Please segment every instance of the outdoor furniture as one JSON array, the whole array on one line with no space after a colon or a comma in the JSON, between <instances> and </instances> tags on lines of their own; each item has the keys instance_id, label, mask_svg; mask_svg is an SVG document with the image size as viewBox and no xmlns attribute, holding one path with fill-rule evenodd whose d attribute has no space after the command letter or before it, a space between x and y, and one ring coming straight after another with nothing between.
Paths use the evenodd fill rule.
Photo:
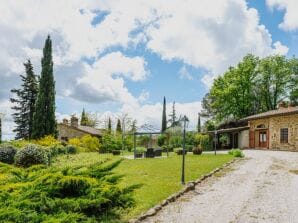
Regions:
<instances>
[{"instance_id":1,"label":"outdoor furniture","mask_svg":"<svg viewBox=\"0 0 298 223\"><path fill-rule=\"evenodd\" d=\"M148 148L146 152L145 153L145 157L148 158L154 158L155 156L154 148Z\"/></svg>"},{"instance_id":2,"label":"outdoor furniture","mask_svg":"<svg viewBox=\"0 0 298 223\"><path fill-rule=\"evenodd\" d=\"M154 153L155 157L158 157L162 156L162 149L160 148L158 148L154 150Z\"/></svg>"}]
</instances>

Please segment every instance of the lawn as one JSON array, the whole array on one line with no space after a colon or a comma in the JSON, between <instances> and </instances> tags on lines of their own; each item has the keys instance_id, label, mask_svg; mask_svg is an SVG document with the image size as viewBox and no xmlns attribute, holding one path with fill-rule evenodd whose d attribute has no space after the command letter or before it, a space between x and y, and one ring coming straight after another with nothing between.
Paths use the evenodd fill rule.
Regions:
<instances>
[{"instance_id":1,"label":"lawn","mask_svg":"<svg viewBox=\"0 0 298 223\"><path fill-rule=\"evenodd\" d=\"M181 157L171 153L168 158L144 159L138 159L134 160L124 159L122 163L112 171L116 174L123 174L124 176L121 182L122 187L135 184L142 184L142 186L133 193L136 200L136 206L127 212L123 213L123 219L127 220L138 215L147 210L164 199L182 188L180 181L181 177ZM186 157L186 181L194 180L233 159L233 155L218 154L216 157L212 154L204 154L200 156L192 155L188 154ZM121 158L107 154L89 153L81 153L79 154L59 157L53 164L59 166L68 166L72 167L91 164L102 161L103 162L107 161L107 163L115 161Z\"/></svg>"}]
</instances>

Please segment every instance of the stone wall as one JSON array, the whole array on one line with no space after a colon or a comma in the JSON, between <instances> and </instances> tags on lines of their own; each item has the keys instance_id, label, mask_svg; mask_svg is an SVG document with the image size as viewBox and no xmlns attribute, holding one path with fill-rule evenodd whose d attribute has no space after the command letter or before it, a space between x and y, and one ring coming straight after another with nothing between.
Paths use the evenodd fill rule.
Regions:
<instances>
[{"instance_id":1,"label":"stone wall","mask_svg":"<svg viewBox=\"0 0 298 223\"><path fill-rule=\"evenodd\" d=\"M261 125L262 124L266 126L264 127L269 129L269 133L268 137L269 141L269 149L283 150L290 151L298 151L298 114L293 114L295 115L289 115L272 117L261 119L253 120L249 121L250 131L254 131L257 130L257 126ZM280 140L280 129L282 128L288 128L288 143L281 143ZM258 145L258 132L255 132L255 145Z\"/></svg>"},{"instance_id":2,"label":"stone wall","mask_svg":"<svg viewBox=\"0 0 298 223\"><path fill-rule=\"evenodd\" d=\"M87 134L83 132L74 128L75 127L68 126L64 124L58 124L57 126L59 134L58 135L58 139L61 140L62 140L63 137L67 137L68 139L75 138L80 138Z\"/></svg>"}]
</instances>

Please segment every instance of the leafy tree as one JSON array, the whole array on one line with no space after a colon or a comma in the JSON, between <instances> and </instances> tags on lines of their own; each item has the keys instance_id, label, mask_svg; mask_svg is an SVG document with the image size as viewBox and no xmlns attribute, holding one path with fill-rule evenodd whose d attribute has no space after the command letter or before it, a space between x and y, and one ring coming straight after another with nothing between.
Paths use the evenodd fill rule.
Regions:
<instances>
[{"instance_id":1,"label":"leafy tree","mask_svg":"<svg viewBox=\"0 0 298 223\"><path fill-rule=\"evenodd\" d=\"M278 105L279 101L283 100L287 98L287 93L289 90L289 85L291 81L291 75L292 71L290 61L284 56L276 55L274 56L270 56L265 58L261 60L259 66L258 71L260 74L258 78L258 89L260 89L260 95L262 102L261 106L264 111L272 110L276 109L277 105Z\"/></svg>"},{"instance_id":2,"label":"leafy tree","mask_svg":"<svg viewBox=\"0 0 298 223\"><path fill-rule=\"evenodd\" d=\"M12 89L11 92L15 94L16 98L11 98L10 101L15 105L11 108L16 111L12 115L16 124L16 128L13 130L16 134L16 139L32 139L33 121L33 115L35 111L35 104L38 92L38 83L37 78L33 71L33 67L29 59L25 64L24 62L26 76L20 75L22 84L20 89Z\"/></svg>"},{"instance_id":3,"label":"leafy tree","mask_svg":"<svg viewBox=\"0 0 298 223\"><path fill-rule=\"evenodd\" d=\"M80 124L82 126L88 126L88 117L85 111L85 109L84 108L81 115L81 119Z\"/></svg>"},{"instance_id":4,"label":"leafy tree","mask_svg":"<svg viewBox=\"0 0 298 223\"><path fill-rule=\"evenodd\" d=\"M133 120L131 126L130 132L133 133L137 131L137 125L136 127L137 123L137 120Z\"/></svg>"},{"instance_id":5,"label":"leafy tree","mask_svg":"<svg viewBox=\"0 0 298 223\"><path fill-rule=\"evenodd\" d=\"M52 47L52 42L49 35L45 41L45 45L43 49L43 57L41 61L41 67L42 65L41 74L39 85L39 90L36 102L36 106L35 111L33 117L33 123L32 138L39 138L43 137L47 135L52 135L57 136L57 127L55 117L55 84L53 72Z\"/></svg>"},{"instance_id":6,"label":"leafy tree","mask_svg":"<svg viewBox=\"0 0 298 223\"><path fill-rule=\"evenodd\" d=\"M119 118L117 121L116 129L116 133L121 133L122 131L121 122Z\"/></svg>"},{"instance_id":7,"label":"leafy tree","mask_svg":"<svg viewBox=\"0 0 298 223\"><path fill-rule=\"evenodd\" d=\"M291 89L290 96L290 100L292 104L298 106L298 60L295 58L293 58L290 60L292 72L290 88Z\"/></svg>"},{"instance_id":8,"label":"leafy tree","mask_svg":"<svg viewBox=\"0 0 298 223\"><path fill-rule=\"evenodd\" d=\"M165 132L165 131L167 128L167 124L166 109L166 99L164 96L163 104L162 119L162 121L161 132Z\"/></svg>"}]
</instances>

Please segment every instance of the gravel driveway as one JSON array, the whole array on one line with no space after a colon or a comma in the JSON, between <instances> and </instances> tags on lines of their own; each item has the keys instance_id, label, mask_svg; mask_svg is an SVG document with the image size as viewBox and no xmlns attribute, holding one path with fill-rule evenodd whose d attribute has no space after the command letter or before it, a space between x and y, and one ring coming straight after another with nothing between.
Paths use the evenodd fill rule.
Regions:
<instances>
[{"instance_id":1,"label":"gravel driveway","mask_svg":"<svg viewBox=\"0 0 298 223\"><path fill-rule=\"evenodd\" d=\"M185 223L201 222L206 223L230 223L234 222L245 223L255 222L282 223L298 223L298 153L275 151L256 151L249 150L245 151L246 158L243 160L232 165L230 170L225 173L218 173L218 177L213 177L209 179L202 184L197 186L195 190L186 194L175 202L167 206L156 215L144 221L149 223L158 222Z\"/></svg>"}]
</instances>

